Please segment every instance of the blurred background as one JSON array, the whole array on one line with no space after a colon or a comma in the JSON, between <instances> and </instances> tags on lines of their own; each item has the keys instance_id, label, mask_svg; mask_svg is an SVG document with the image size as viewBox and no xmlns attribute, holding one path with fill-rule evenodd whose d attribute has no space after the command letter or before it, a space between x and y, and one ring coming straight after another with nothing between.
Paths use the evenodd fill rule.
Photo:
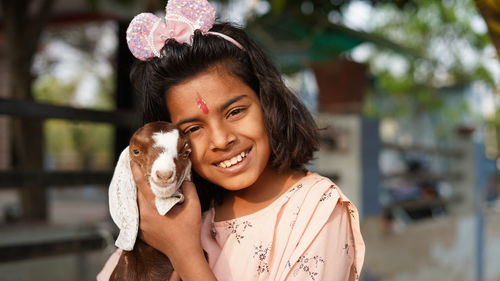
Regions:
<instances>
[{"instance_id":1,"label":"blurred background","mask_svg":"<svg viewBox=\"0 0 500 281\"><path fill-rule=\"evenodd\" d=\"M321 149L310 169L332 178L357 205L362 215L362 231L368 247L362 275L364 281L415 281L419 280L464 281L500 280L500 160L500 105L499 98L500 0L365 0L227 0L215 3L221 20L239 23L271 56L284 74L287 83L307 105L321 127ZM128 77L133 60L126 45L124 33L132 17L140 12L149 11L161 14L167 1L149 0L0 0L0 280L93 280L114 247L115 228L108 214L107 189L118 153L127 145L130 135L140 124L138 98L133 94Z\"/></svg>"}]
</instances>

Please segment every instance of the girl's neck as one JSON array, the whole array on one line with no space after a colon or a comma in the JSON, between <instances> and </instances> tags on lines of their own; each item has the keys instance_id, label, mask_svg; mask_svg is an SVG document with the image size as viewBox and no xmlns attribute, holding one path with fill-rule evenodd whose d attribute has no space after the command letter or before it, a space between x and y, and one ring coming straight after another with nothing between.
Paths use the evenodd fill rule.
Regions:
<instances>
[{"instance_id":1,"label":"girl's neck","mask_svg":"<svg viewBox=\"0 0 500 281\"><path fill-rule=\"evenodd\" d=\"M305 175L303 172L291 171L291 170L284 172L279 172L275 169L267 166L254 184L246 188L233 192L229 192L228 196L232 196L240 200L257 203L262 201L266 201L271 198L276 197L288 190L292 184Z\"/></svg>"},{"instance_id":2,"label":"girl's neck","mask_svg":"<svg viewBox=\"0 0 500 281\"><path fill-rule=\"evenodd\" d=\"M288 171L280 173L277 170L267 167L253 185L238 191L227 191L222 205L216 207L216 215L215 220L218 221L231 219L251 214L267 206L279 197L290 188L293 184L306 175L306 173L299 171Z\"/></svg>"}]
</instances>

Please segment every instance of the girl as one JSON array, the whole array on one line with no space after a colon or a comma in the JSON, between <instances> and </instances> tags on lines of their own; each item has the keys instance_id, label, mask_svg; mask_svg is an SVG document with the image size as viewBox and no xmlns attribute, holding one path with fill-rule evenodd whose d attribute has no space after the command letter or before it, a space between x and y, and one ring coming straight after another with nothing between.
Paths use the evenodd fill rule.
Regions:
<instances>
[{"instance_id":1,"label":"girl","mask_svg":"<svg viewBox=\"0 0 500 281\"><path fill-rule=\"evenodd\" d=\"M242 30L227 23L213 25L214 10L205 0L170 0L167 9L166 22L156 20L150 15L136 17L129 28L129 46L136 57L142 60L133 67L131 80L143 98L143 122L162 120L173 122L183 134L188 135L192 146L193 182L185 182L182 188L187 201L175 207L165 216L160 216L154 206L154 197L138 167L133 167L134 178L139 189L138 198L140 213L140 235L143 240L169 257L177 273L183 281L198 280L358 280L364 257L364 244L360 233L357 209L333 182L319 175L309 172L304 168L318 148L318 133L313 118L304 106L284 84L279 73L259 47ZM97 279L107 280L117 262L119 250L108 261ZM203 249L208 254L208 262L203 253Z\"/></svg>"}]
</instances>

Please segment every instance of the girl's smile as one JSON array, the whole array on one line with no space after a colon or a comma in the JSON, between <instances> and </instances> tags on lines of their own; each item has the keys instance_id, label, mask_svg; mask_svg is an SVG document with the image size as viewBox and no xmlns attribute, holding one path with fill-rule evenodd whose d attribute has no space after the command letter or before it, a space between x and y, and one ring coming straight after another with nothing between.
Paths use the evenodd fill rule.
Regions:
<instances>
[{"instance_id":1,"label":"girl's smile","mask_svg":"<svg viewBox=\"0 0 500 281\"><path fill-rule=\"evenodd\" d=\"M231 153L233 154L232 156L222 157L222 159L217 161L213 163L213 165L218 166L222 168L228 168L233 166L241 162L247 156L251 149L252 148L236 153Z\"/></svg>"},{"instance_id":2,"label":"girl's smile","mask_svg":"<svg viewBox=\"0 0 500 281\"><path fill-rule=\"evenodd\" d=\"M166 94L167 106L173 123L183 132L189 136L192 146L192 152L191 156L194 170L204 178L226 189L235 191L243 189L254 184L265 170L269 169L268 164L271 153L271 149L266 129L264 123L264 115L257 94L247 85L235 76L230 74L222 66L215 66L206 71L171 88ZM204 102L204 108L200 108L200 99Z\"/></svg>"}]
</instances>

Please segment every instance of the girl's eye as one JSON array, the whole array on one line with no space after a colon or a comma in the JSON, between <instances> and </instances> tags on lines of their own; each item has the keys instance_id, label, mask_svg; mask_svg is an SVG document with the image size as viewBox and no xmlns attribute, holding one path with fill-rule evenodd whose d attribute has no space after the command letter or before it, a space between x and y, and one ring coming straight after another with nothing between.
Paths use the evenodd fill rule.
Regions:
<instances>
[{"instance_id":1,"label":"girl's eye","mask_svg":"<svg viewBox=\"0 0 500 281\"><path fill-rule=\"evenodd\" d=\"M247 108L239 107L241 108L237 108L233 110L228 113L228 117L234 116L239 114L245 111L246 109Z\"/></svg>"},{"instance_id":2,"label":"girl's eye","mask_svg":"<svg viewBox=\"0 0 500 281\"><path fill-rule=\"evenodd\" d=\"M200 129L200 127L198 126L192 126L188 128L183 132L186 136L191 134L192 133L193 133Z\"/></svg>"}]
</instances>

